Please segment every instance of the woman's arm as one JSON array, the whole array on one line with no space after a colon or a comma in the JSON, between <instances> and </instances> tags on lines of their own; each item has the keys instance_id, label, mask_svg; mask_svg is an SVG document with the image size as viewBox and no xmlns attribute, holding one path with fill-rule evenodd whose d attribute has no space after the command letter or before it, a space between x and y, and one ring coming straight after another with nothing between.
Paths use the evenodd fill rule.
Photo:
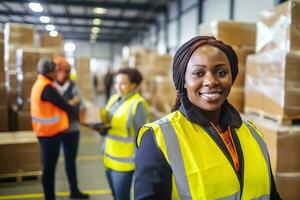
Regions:
<instances>
[{"instance_id":1,"label":"woman's arm","mask_svg":"<svg viewBox=\"0 0 300 200\"><path fill-rule=\"evenodd\" d=\"M167 200L171 199L172 183L172 173L171 169L169 165L165 159L162 153L157 146L153 134L153 132L150 128L143 136L139 147L137 151L135 162L136 168L135 167L134 184L134 200L153 200L160 199Z\"/></svg>"},{"instance_id":2,"label":"woman's arm","mask_svg":"<svg viewBox=\"0 0 300 200\"><path fill-rule=\"evenodd\" d=\"M141 126L145 124L147 119L148 112L143 103L141 101L137 106L135 115L133 121L134 129L134 133L137 134L137 132Z\"/></svg>"}]
</instances>

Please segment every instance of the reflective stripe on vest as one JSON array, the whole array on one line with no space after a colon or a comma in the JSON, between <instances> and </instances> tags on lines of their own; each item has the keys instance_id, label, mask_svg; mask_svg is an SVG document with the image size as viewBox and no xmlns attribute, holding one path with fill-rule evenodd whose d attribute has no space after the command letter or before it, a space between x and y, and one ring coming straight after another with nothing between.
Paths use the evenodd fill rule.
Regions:
<instances>
[{"instance_id":1,"label":"reflective stripe on vest","mask_svg":"<svg viewBox=\"0 0 300 200\"><path fill-rule=\"evenodd\" d=\"M130 171L134 170L135 145L134 140L133 116L135 115L136 109L139 103L144 101L142 97L137 93L135 93L120 102L117 102L118 98L116 95L112 96L106 108L108 111L112 127L108 132L108 135L106 136L105 151L103 162L106 167L117 171Z\"/></svg>"},{"instance_id":2,"label":"reflective stripe on vest","mask_svg":"<svg viewBox=\"0 0 300 200\"><path fill-rule=\"evenodd\" d=\"M240 187L236 173L224 154L217 145L200 126L189 122L179 111L177 111L154 123L146 124L140 131L137 141L139 146L143 134L151 127L154 132L156 141L160 149L165 156L173 172L173 184L172 198L185 200L196 199L213 199L236 200L241 199L245 200L252 199L260 199L265 200L270 198L270 187L271 183L270 168L267 149L259 133L253 128L247 126L248 123L244 123L240 128L236 130L241 144L244 155L245 166L244 171L244 186L241 194ZM255 170L256 165L260 167L259 171ZM258 189L252 186L257 183Z\"/></svg>"},{"instance_id":3,"label":"reflective stripe on vest","mask_svg":"<svg viewBox=\"0 0 300 200\"><path fill-rule=\"evenodd\" d=\"M61 119L59 116L53 116L55 117L44 119L46 118L41 118L33 116L32 117L32 121L35 121L42 124L49 124L57 122Z\"/></svg>"},{"instance_id":4,"label":"reflective stripe on vest","mask_svg":"<svg viewBox=\"0 0 300 200\"><path fill-rule=\"evenodd\" d=\"M189 200L191 199L191 196L190 189L187 182L187 177L185 171L186 171L184 165L182 156L179 144L178 139L174 130L170 123L162 123L162 125L160 125L165 141L167 147L167 151L169 155L172 154L178 156L171 156L169 162L175 176L175 179L177 190L179 193L180 199L184 199ZM181 195L185 194L185 196Z\"/></svg>"}]
</instances>

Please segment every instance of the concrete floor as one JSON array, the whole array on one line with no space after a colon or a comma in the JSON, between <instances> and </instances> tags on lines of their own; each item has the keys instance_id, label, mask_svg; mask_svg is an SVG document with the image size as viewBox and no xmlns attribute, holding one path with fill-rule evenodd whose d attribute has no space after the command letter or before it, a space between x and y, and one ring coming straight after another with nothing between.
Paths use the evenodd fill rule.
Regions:
<instances>
[{"instance_id":1,"label":"concrete floor","mask_svg":"<svg viewBox=\"0 0 300 200\"><path fill-rule=\"evenodd\" d=\"M85 192L89 193L91 196L91 200L113 200L105 175L104 170L101 159L100 152L100 143L101 137L95 132L83 127L81 133L79 150L77 160L77 171L80 189ZM21 182L0 182L0 199L12 199L41 200L43 199L42 188L40 180L25 180ZM64 163L63 158L64 157L60 156L56 172L56 186L57 200L64 200L69 199L68 196L69 195L68 184L66 176L64 169Z\"/></svg>"}]
</instances>

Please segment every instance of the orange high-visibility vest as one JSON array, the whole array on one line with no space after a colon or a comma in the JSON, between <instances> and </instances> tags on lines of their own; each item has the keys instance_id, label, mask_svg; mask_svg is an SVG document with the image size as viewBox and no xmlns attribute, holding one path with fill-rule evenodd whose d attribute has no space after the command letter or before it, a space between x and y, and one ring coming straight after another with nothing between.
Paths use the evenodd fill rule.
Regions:
<instances>
[{"instance_id":1,"label":"orange high-visibility vest","mask_svg":"<svg viewBox=\"0 0 300 200\"><path fill-rule=\"evenodd\" d=\"M31 92L31 110L32 124L33 130L38 137L48 137L56 135L61 132L65 131L69 126L69 121L67 113L63 110L51 103L47 101L43 101L41 98L43 90L46 86L51 84L51 81L43 75L39 75L33 86Z\"/></svg>"}]
</instances>

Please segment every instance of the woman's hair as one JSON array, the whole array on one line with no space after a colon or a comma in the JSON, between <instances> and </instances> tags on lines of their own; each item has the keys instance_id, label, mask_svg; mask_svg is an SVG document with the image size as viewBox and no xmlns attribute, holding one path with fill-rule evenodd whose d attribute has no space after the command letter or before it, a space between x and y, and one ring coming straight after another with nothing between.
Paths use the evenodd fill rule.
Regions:
<instances>
[{"instance_id":1,"label":"woman's hair","mask_svg":"<svg viewBox=\"0 0 300 200\"><path fill-rule=\"evenodd\" d=\"M173 64L173 81L175 85L177 92L176 102L172 109L173 112L178 109L181 103L181 96L186 93L186 89L184 88L185 80L185 75L188 62L194 51L198 48L205 45L211 45L218 48L224 52L228 58L230 64L232 77L232 81L233 83L238 73L238 59L236 54L232 47L213 37L209 36L197 36L188 41L181 46L177 51L174 57Z\"/></svg>"},{"instance_id":2,"label":"woman's hair","mask_svg":"<svg viewBox=\"0 0 300 200\"><path fill-rule=\"evenodd\" d=\"M115 76L119 74L124 74L128 76L131 83L134 83L138 85L142 82L143 78L143 77L139 70L138 70L134 68L125 67L127 68L122 68L116 72Z\"/></svg>"},{"instance_id":3,"label":"woman's hair","mask_svg":"<svg viewBox=\"0 0 300 200\"><path fill-rule=\"evenodd\" d=\"M38 73L45 75L47 74L55 71L56 65L53 61L46 58L41 58L38 63L37 68Z\"/></svg>"}]
</instances>

